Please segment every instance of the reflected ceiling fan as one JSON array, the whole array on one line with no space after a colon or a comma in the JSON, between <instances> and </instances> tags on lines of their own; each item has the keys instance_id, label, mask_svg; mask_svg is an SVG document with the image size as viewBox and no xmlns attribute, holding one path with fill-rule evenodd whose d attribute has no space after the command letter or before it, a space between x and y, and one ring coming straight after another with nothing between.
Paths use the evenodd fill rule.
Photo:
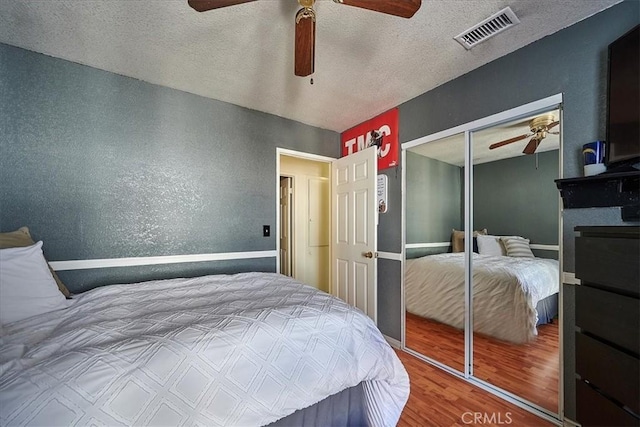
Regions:
<instances>
[{"instance_id":1,"label":"reflected ceiling fan","mask_svg":"<svg viewBox=\"0 0 640 427\"><path fill-rule=\"evenodd\" d=\"M533 119L529 122L530 132L532 133L522 135L495 143L490 145L488 149L494 149L531 137L528 143L525 147L523 151L524 154L531 154L535 153L543 139L549 134L559 134L559 132L551 132L550 130L560 123L556 120L553 114L548 114L546 115L540 116Z\"/></svg>"},{"instance_id":2,"label":"reflected ceiling fan","mask_svg":"<svg viewBox=\"0 0 640 427\"><path fill-rule=\"evenodd\" d=\"M315 26L316 16L313 7L315 0L297 0L302 8L296 13L295 22L295 75L303 77L310 75L314 72ZM352 6L401 17L408 18L412 17L421 5L421 0L332 0L336 3ZM252 2L257 0L188 0L189 6L200 12Z\"/></svg>"}]
</instances>

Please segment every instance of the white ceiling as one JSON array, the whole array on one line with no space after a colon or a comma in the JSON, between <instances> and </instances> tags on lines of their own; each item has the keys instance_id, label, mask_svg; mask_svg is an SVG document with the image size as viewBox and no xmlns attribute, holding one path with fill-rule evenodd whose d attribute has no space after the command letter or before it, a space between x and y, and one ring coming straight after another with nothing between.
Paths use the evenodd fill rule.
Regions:
<instances>
[{"instance_id":1,"label":"white ceiling","mask_svg":"<svg viewBox=\"0 0 640 427\"><path fill-rule=\"evenodd\" d=\"M621 0L424 0L420 10L409 20L321 0L317 0L316 60L312 86L309 78L294 77L293 69L294 15L299 6L295 0L265 0L199 13L191 9L184 0L0 0L0 42L16 46L105 70L280 116L318 127L341 132L480 66L609 7ZM519 18L521 23L468 51L453 40L454 36L509 5Z\"/></svg>"}]
</instances>

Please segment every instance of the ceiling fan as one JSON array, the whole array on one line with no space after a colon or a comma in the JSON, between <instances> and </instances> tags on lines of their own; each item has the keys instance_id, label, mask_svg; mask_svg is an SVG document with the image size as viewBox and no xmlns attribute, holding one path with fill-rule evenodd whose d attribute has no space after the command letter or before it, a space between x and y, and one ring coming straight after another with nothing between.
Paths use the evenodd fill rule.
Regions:
<instances>
[{"instance_id":1,"label":"ceiling fan","mask_svg":"<svg viewBox=\"0 0 640 427\"><path fill-rule=\"evenodd\" d=\"M531 138L525 147L523 151L524 154L531 154L535 153L541 142L548 134L559 134L559 132L551 132L550 130L559 124L559 123L552 114L546 114L533 119L529 122L530 132L532 133L522 135L495 143L490 145L488 149L494 149L531 137Z\"/></svg>"},{"instance_id":2,"label":"ceiling fan","mask_svg":"<svg viewBox=\"0 0 640 427\"><path fill-rule=\"evenodd\" d=\"M315 28L316 15L313 7L315 0L297 0L302 8L296 13L295 22L295 64L294 71L296 76L308 76L314 72ZM352 6L401 17L408 18L412 17L421 5L421 0L332 0L336 3ZM252 2L257 0L188 0L189 6L200 12Z\"/></svg>"}]
</instances>

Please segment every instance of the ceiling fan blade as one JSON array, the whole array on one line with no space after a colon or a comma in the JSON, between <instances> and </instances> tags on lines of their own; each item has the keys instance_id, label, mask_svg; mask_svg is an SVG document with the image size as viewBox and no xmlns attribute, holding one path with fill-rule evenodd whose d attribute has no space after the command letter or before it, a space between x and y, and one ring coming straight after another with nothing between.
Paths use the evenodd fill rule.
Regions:
<instances>
[{"instance_id":1,"label":"ceiling fan blade","mask_svg":"<svg viewBox=\"0 0 640 427\"><path fill-rule=\"evenodd\" d=\"M421 5L421 0L334 0L335 2L347 5L401 17L410 18L418 11Z\"/></svg>"},{"instance_id":2,"label":"ceiling fan blade","mask_svg":"<svg viewBox=\"0 0 640 427\"><path fill-rule=\"evenodd\" d=\"M524 134L519 136L505 140L489 145L489 149L493 149L519 141L528 137L532 135L529 134Z\"/></svg>"},{"instance_id":3,"label":"ceiling fan blade","mask_svg":"<svg viewBox=\"0 0 640 427\"><path fill-rule=\"evenodd\" d=\"M198 12L202 12L215 9L246 3L255 1L257 0L188 0L188 5Z\"/></svg>"},{"instance_id":4,"label":"ceiling fan blade","mask_svg":"<svg viewBox=\"0 0 640 427\"><path fill-rule=\"evenodd\" d=\"M542 140L543 139L539 139L535 136L534 136L525 147L523 151L524 154L534 154L539 145Z\"/></svg>"},{"instance_id":5,"label":"ceiling fan blade","mask_svg":"<svg viewBox=\"0 0 640 427\"><path fill-rule=\"evenodd\" d=\"M558 125L559 123L559 121L556 121L551 123L547 126L547 130L548 130Z\"/></svg>"},{"instance_id":6,"label":"ceiling fan blade","mask_svg":"<svg viewBox=\"0 0 640 427\"><path fill-rule=\"evenodd\" d=\"M296 76L304 77L314 73L315 28L315 15L313 10L302 8L296 13L295 38L295 53L294 63L295 61L294 71Z\"/></svg>"}]
</instances>

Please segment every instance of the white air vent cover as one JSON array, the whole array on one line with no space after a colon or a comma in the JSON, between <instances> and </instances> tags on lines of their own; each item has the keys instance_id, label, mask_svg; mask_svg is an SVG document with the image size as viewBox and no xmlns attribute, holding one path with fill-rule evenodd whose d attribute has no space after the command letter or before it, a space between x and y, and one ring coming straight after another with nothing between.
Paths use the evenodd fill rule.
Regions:
<instances>
[{"instance_id":1,"label":"white air vent cover","mask_svg":"<svg viewBox=\"0 0 640 427\"><path fill-rule=\"evenodd\" d=\"M517 24L520 22L513 11L508 7L500 11L457 36L455 38L459 43L467 49L470 49L476 45Z\"/></svg>"}]
</instances>

